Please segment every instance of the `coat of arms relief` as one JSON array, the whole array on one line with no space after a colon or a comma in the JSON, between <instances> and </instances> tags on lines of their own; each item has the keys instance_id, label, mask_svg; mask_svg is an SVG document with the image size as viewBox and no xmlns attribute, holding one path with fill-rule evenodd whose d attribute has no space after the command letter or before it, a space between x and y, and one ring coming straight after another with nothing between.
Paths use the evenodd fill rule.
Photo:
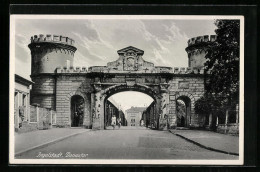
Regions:
<instances>
[{"instance_id":1,"label":"coat of arms relief","mask_svg":"<svg viewBox=\"0 0 260 172\"><path fill-rule=\"evenodd\" d=\"M137 70L136 66L136 62L137 54L132 50L127 51L124 55L125 56L124 59L124 70L130 71Z\"/></svg>"}]
</instances>

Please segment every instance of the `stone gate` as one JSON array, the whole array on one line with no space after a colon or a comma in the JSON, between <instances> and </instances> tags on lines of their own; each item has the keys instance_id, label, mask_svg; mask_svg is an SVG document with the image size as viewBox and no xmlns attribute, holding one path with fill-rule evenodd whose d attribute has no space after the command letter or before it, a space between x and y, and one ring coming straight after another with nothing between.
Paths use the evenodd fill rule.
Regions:
<instances>
[{"instance_id":1,"label":"stone gate","mask_svg":"<svg viewBox=\"0 0 260 172\"><path fill-rule=\"evenodd\" d=\"M71 103L72 97L76 95L85 102L79 105L82 110L83 126L87 128L98 129L104 129L105 113L105 103L108 98L114 94L124 91L136 91L144 93L150 96L154 99L153 123L155 124L155 128L162 130L177 127L177 121L176 104L177 100L182 100L186 106L185 127L198 127L202 125L204 118L197 115L194 111L194 102L204 94L204 72L202 68L176 68L156 66L153 63L143 60L144 51L131 46L125 48L117 51L119 56L117 60L112 62L107 63L107 66L94 66L87 68L73 67L73 57L76 50L73 44L75 40L60 36L49 36L45 37L41 34L38 38L36 34L31 40L30 48L32 52L32 59L36 65L32 65L32 73L31 78L35 83L32 89L31 102L40 104L40 106L54 109L57 113L57 125L63 127L71 127L72 115L79 113L75 111L74 104ZM37 65L42 67L36 70ZM53 64L54 60L57 65Z\"/></svg>"}]
</instances>

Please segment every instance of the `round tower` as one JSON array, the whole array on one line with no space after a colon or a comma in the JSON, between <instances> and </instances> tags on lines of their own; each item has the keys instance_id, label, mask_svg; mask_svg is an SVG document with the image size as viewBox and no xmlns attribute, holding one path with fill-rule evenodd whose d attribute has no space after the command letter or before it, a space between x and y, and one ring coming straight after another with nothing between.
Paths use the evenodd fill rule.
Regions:
<instances>
[{"instance_id":1,"label":"round tower","mask_svg":"<svg viewBox=\"0 0 260 172\"><path fill-rule=\"evenodd\" d=\"M200 36L192 38L188 40L188 47L185 49L188 54L189 62L189 67L194 68L200 68L204 67L204 63L206 62L206 58L205 57L207 53L207 47L208 45L213 43L216 39L216 35L203 35L205 36Z\"/></svg>"},{"instance_id":2,"label":"round tower","mask_svg":"<svg viewBox=\"0 0 260 172\"><path fill-rule=\"evenodd\" d=\"M31 38L31 42L28 46L31 51L31 78L34 83L32 87L31 96L31 103L37 103L42 107L55 109L55 83L56 85L54 74L56 71L57 67L61 66L65 66L68 68L72 67L73 65L74 54L77 49L74 45L74 40L70 38L58 35L46 35L39 34L41 35L35 35Z\"/></svg>"},{"instance_id":3,"label":"round tower","mask_svg":"<svg viewBox=\"0 0 260 172\"><path fill-rule=\"evenodd\" d=\"M76 47L74 47L74 40L70 38L58 35L47 35L45 36L41 34L38 36L39 35L34 35L34 37L31 37L31 43L27 46L30 48L31 52L32 62L31 71L32 75L43 73L54 73L56 68L59 66L63 66L72 67L73 65L73 57L76 50Z\"/></svg>"}]
</instances>

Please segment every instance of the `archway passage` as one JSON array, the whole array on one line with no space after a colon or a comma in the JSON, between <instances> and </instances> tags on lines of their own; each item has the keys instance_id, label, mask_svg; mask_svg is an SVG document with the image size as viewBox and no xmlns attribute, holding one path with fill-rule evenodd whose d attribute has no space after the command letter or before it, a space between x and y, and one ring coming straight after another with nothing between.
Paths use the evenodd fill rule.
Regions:
<instances>
[{"instance_id":1,"label":"archway passage","mask_svg":"<svg viewBox=\"0 0 260 172\"><path fill-rule=\"evenodd\" d=\"M191 107L191 102L190 98L189 98L185 96L180 96L182 97L177 98L176 103L177 122L177 127L188 127L188 126L191 121L191 114L190 116L191 109L190 111Z\"/></svg>"},{"instance_id":2,"label":"archway passage","mask_svg":"<svg viewBox=\"0 0 260 172\"><path fill-rule=\"evenodd\" d=\"M84 108L85 104L83 97L82 97L78 95L74 95L71 99L71 127L79 127L83 125L84 112Z\"/></svg>"},{"instance_id":3,"label":"archway passage","mask_svg":"<svg viewBox=\"0 0 260 172\"><path fill-rule=\"evenodd\" d=\"M154 99L148 95L144 93L136 91L122 91L117 93L116 93L109 96L104 102L105 106L104 123L105 129L112 129L111 122L112 124L112 117L114 114L117 120L120 118L122 129L138 129L145 128L143 113L152 102L154 102ZM118 125L118 121L116 121L117 126Z\"/></svg>"}]
</instances>

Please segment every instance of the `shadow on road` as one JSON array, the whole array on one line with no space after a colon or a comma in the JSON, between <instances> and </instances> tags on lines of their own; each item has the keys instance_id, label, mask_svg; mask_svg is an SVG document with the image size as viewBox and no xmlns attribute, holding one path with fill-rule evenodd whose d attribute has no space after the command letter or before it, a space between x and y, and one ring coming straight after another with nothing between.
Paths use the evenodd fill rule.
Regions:
<instances>
[{"instance_id":1,"label":"shadow on road","mask_svg":"<svg viewBox=\"0 0 260 172\"><path fill-rule=\"evenodd\" d=\"M108 126L108 128L107 126L105 130L143 130L148 130L149 128L138 126L121 126L120 129L117 125L115 128L116 129L112 129L114 128L112 126Z\"/></svg>"}]
</instances>

